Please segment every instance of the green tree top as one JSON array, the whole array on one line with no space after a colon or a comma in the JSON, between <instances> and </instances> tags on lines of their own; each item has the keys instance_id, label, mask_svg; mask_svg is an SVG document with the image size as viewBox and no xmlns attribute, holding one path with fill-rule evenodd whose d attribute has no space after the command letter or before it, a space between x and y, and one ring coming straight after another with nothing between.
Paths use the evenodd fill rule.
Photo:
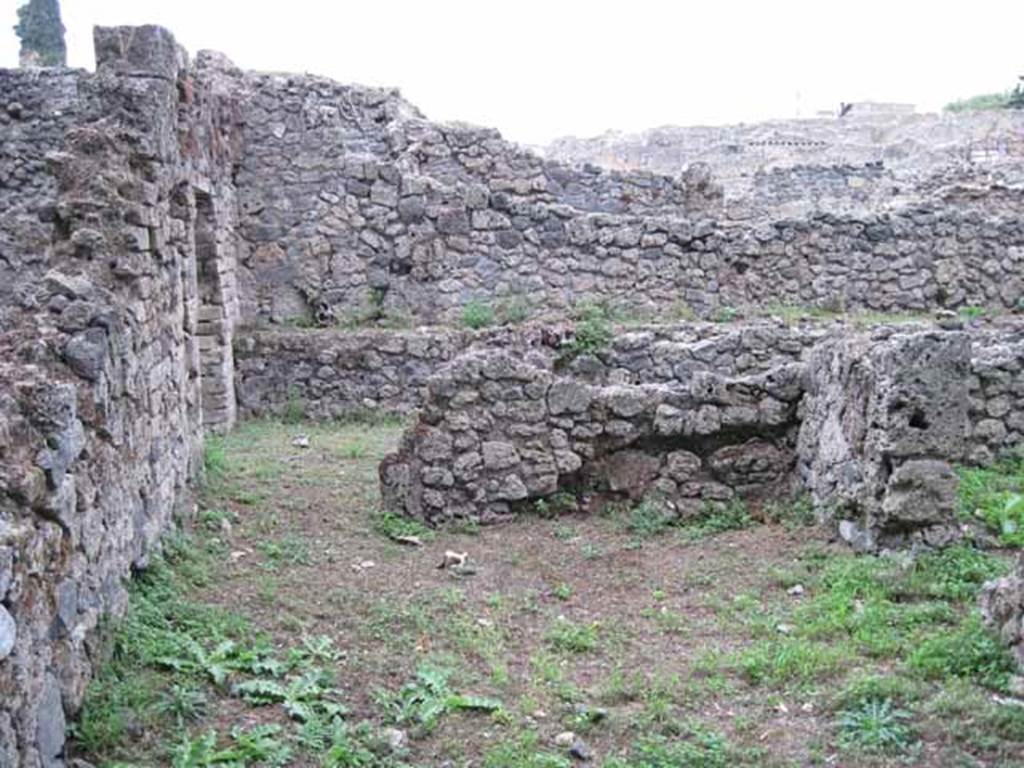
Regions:
<instances>
[{"instance_id":1,"label":"green tree top","mask_svg":"<svg viewBox=\"0 0 1024 768\"><path fill-rule=\"evenodd\" d=\"M49 66L66 66L66 47L64 39L65 30L60 17L59 0L30 0L18 9L18 22L14 29L21 42L20 56L22 65Z\"/></svg>"}]
</instances>

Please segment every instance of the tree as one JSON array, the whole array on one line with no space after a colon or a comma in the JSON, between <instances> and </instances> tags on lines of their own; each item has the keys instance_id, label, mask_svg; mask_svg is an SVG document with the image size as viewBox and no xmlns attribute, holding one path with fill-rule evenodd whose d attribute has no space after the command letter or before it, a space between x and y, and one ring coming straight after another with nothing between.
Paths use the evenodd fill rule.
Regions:
<instances>
[{"instance_id":1,"label":"tree","mask_svg":"<svg viewBox=\"0 0 1024 768\"><path fill-rule=\"evenodd\" d=\"M1019 81L1015 88L1011 93L1008 101L1007 106L1011 108L1024 109L1024 76L1020 76Z\"/></svg>"},{"instance_id":2,"label":"tree","mask_svg":"<svg viewBox=\"0 0 1024 768\"><path fill-rule=\"evenodd\" d=\"M30 0L18 10L18 24L13 28L21 41L20 57L22 65L47 66L66 66L66 47L64 39L65 30L60 17L59 0Z\"/></svg>"}]
</instances>

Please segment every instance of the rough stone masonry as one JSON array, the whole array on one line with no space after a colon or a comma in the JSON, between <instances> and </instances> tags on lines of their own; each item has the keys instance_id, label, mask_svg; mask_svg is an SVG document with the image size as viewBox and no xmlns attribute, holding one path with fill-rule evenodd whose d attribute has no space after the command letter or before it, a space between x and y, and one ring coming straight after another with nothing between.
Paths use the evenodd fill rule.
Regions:
<instances>
[{"instance_id":1,"label":"rough stone masonry","mask_svg":"<svg viewBox=\"0 0 1024 768\"><path fill-rule=\"evenodd\" d=\"M77 711L100 650L95 627L123 611L129 574L147 566L175 519L188 517L205 432L230 429L239 414L280 413L294 403L312 416L345 416L361 410L419 413L399 452L382 466L385 499L397 509L432 522L454 516L496 520L577 483L634 501L655 490L673 515L738 498L766 498L802 486L853 545L864 549L942 544L961 535L948 506L954 462L985 462L1018 445L1024 432L1024 340L1015 319L861 329L842 323L704 322L798 303L814 310L930 311L982 307L1010 314L1021 307L1024 236L1020 187L956 161L913 181L909 194L888 195L885 169L765 174L751 187L752 215L738 217L713 168L697 165L666 174L562 164L507 142L494 130L428 121L394 90L342 85L319 77L242 72L217 53L202 52L193 60L159 27L96 29L96 72L44 67L0 72L0 718L0 768L66 766L65 723ZM647 326L620 329L605 348L569 361L575 307L596 302L649 318ZM474 305L520 315L521 325L472 331L452 326ZM994 588L991 606L1009 642L1019 642L1019 601L1010 587ZM830 205L838 188L865 189L853 205ZM822 205L789 207L810 184Z\"/></svg>"}]
</instances>

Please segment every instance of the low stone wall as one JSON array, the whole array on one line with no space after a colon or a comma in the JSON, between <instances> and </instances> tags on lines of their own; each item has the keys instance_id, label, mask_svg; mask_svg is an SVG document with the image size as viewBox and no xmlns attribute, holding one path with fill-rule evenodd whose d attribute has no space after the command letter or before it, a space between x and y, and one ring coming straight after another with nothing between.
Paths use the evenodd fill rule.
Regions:
<instances>
[{"instance_id":1,"label":"low stone wall","mask_svg":"<svg viewBox=\"0 0 1024 768\"><path fill-rule=\"evenodd\" d=\"M537 324L472 331L439 327L410 330L240 329L234 344L236 396L242 413L254 416L280 415L297 410L312 418L335 418L368 412L407 414L424 404L427 379L468 349L544 350L554 355L573 339L574 323L564 322L553 326ZM568 372L590 383L668 383L688 379L694 372L709 371L724 375L751 375L781 364L799 360L810 347L837 330L826 324L788 325L777 321L746 324L697 323L618 329L607 348L569 363Z\"/></svg>"},{"instance_id":2,"label":"low stone wall","mask_svg":"<svg viewBox=\"0 0 1024 768\"><path fill-rule=\"evenodd\" d=\"M802 391L799 366L783 367L757 377L729 378L697 373L678 385L595 385L555 375L550 354L536 353L528 359L505 351L470 351L429 379L427 400L417 426L407 433L398 453L387 458L380 467L384 503L406 515L433 523L456 517L485 521L505 518L524 502L549 496L560 489L594 487L638 499L655 489L673 514L694 514L704 502L729 500L735 492L770 494L785 485L795 458L795 413Z\"/></svg>"},{"instance_id":3,"label":"low stone wall","mask_svg":"<svg viewBox=\"0 0 1024 768\"><path fill-rule=\"evenodd\" d=\"M857 333L843 326L786 329L782 326L738 328L713 338L661 344L650 331L626 335L608 357L615 365L578 362L558 367L552 350L470 349L427 379L426 398L418 423L406 433L400 450L381 465L381 484L386 503L399 512L433 523L453 516L487 521L504 517L529 500L541 499L563 489L592 488L635 499L654 493L679 514L691 513L704 502L726 500L734 494L756 498L794 488L807 490L823 518L832 521L851 544L865 550L915 545L943 545L964 535L954 514L956 463L986 460L1024 443L1019 421L1024 395L1024 325L1006 323L948 330L926 326L884 327ZM761 365L716 369L693 365L693 353L732 346L746 333L752 338L786 339L788 355L772 354L763 346ZM639 340L671 353L678 363L656 366L634 346ZM623 355L632 347L632 370Z\"/></svg>"}]
</instances>

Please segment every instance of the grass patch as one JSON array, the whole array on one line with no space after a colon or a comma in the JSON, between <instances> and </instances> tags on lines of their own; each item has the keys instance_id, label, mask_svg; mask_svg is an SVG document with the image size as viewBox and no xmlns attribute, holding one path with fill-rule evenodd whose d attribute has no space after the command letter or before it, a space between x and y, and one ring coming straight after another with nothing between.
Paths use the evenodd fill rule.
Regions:
<instances>
[{"instance_id":1,"label":"grass patch","mask_svg":"<svg viewBox=\"0 0 1024 768\"><path fill-rule=\"evenodd\" d=\"M599 638L598 628L596 624L579 624L560 617L549 631L546 638L548 643L553 649L564 652L576 654L585 653L595 650L598 644Z\"/></svg>"},{"instance_id":2,"label":"grass patch","mask_svg":"<svg viewBox=\"0 0 1024 768\"><path fill-rule=\"evenodd\" d=\"M471 300L463 306L461 314L461 323L467 328L476 330L485 328L494 325L497 320L497 315L493 307L488 303L478 300Z\"/></svg>"},{"instance_id":3,"label":"grass patch","mask_svg":"<svg viewBox=\"0 0 1024 768\"><path fill-rule=\"evenodd\" d=\"M1005 545L1019 547L1024 546L1024 456L1014 456L986 468L959 468L958 511L961 518L981 523Z\"/></svg>"}]
</instances>

